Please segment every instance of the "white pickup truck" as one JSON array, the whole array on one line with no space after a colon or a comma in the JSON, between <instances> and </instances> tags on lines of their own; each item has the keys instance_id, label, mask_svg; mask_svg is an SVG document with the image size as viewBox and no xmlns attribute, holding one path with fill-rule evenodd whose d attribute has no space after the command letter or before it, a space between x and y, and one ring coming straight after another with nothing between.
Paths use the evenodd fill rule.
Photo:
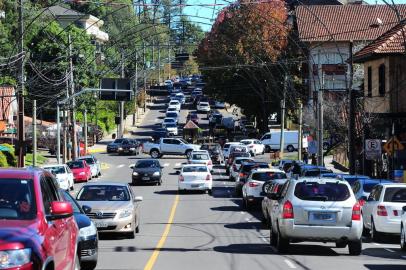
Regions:
<instances>
[{"instance_id":1,"label":"white pickup truck","mask_svg":"<svg viewBox=\"0 0 406 270\"><path fill-rule=\"evenodd\" d=\"M165 155L184 155L189 156L193 150L199 150L201 146L187 143L185 140L178 138L161 138L158 144L154 143L144 143L143 148L143 153L149 153L152 158L159 158Z\"/></svg>"}]
</instances>

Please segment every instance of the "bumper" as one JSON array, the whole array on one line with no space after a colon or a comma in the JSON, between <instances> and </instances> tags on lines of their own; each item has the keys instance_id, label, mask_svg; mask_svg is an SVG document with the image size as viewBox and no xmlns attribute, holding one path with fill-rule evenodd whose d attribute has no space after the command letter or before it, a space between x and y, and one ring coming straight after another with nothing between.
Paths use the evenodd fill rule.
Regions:
<instances>
[{"instance_id":1,"label":"bumper","mask_svg":"<svg viewBox=\"0 0 406 270\"><path fill-rule=\"evenodd\" d=\"M206 184L206 182L190 183L179 182L178 187L179 190L211 190L212 188L212 182L210 181L209 183L209 180Z\"/></svg>"},{"instance_id":2,"label":"bumper","mask_svg":"<svg viewBox=\"0 0 406 270\"><path fill-rule=\"evenodd\" d=\"M397 234L400 235L400 228L401 220L391 220L384 217L382 217L376 216L374 222L375 227L378 232L393 234Z\"/></svg>"},{"instance_id":3,"label":"bumper","mask_svg":"<svg viewBox=\"0 0 406 270\"><path fill-rule=\"evenodd\" d=\"M97 261L98 257L98 244L97 235L85 238L81 238L79 243L80 259L81 262L92 262Z\"/></svg>"},{"instance_id":4,"label":"bumper","mask_svg":"<svg viewBox=\"0 0 406 270\"><path fill-rule=\"evenodd\" d=\"M122 233L131 232L135 229L135 222L134 217L135 216L131 215L130 216L125 218L119 219L118 218L112 219L103 219L91 220L94 222L99 233L104 232Z\"/></svg>"},{"instance_id":5,"label":"bumper","mask_svg":"<svg viewBox=\"0 0 406 270\"><path fill-rule=\"evenodd\" d=\"M107 152L109 153L113 153L117 152L117 149L119 148L115 147L107 147Z\"/></svg>"},{"instance_id":6,"label":"bumper","mask_svg":"<svg viewBox=\"0 0 406 270\"><path fill-rule=\"evenodd\" d=\"M251 203L258 203L258 204L262 203L263 198L262 196L258 197L249 195L247 196L246 197L247 201Z\"/></svg>"},{"instance_id":7,"label":"bumper","mask_svg":"<svg viewBox=\"0 0 406 270\"><path fill-rule=\"evenodd\" d=\"M132 176L132 182L135 183L155 183L160 182L161 178L161 176L147 176L149 177L143 176Z\"/></svg>"},{"instance_id":8,"label":"bumper","mask_svg":"<svg viewBox=\"0 0 406 270\"><path fill-rule=\"evenodd\" d=\"M88 179L87 175L74 175L74 180L77 182L86 182Z\"/></svg>"},{"instance_id":9,"label":"bumper","mask_svg":"<svg viewBox=\"0 0 406 270\"><path fill-rule=\"evenodd\" d=\"M124 150L119 150L116 152L120 155L126 155L124 154L131 155L129 154L133 155L136 154L136 150L134 149L135 150L126 149L122 149Z\"/></svg>"},{"instance_id":10,"label":"bumper","mask_svg":"<svg viewBox=\"0 0 406 270\"><path fill-rule=\"evenodd\" d=\"M361 237L363 228L362 221L353 221L351 227L328 226L302 225L295 225L293 219L283 219L279 221L279 229L282 236L291 239L299 240L316 241L331 241L333 242L344 239L352 241L359 240Z\"/></svg>"}]
</instances>

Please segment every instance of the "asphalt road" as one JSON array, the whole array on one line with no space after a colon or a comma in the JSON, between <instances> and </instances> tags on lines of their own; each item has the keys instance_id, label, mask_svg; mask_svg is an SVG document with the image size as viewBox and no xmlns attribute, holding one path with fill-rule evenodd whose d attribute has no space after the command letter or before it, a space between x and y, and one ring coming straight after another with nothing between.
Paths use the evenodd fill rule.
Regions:
<instances>
[{"instance_id":1,"label":"asphalt road","mask_svg":"<svg viewBox=\"0 0 406 270\"><path fill-rule=\"evenodd\" d=\"M199 193L177 194L177 176L174 171L187 159L180 157L166 156L159 160L164 167L163 186L134 186L135 195L144 197L141 207L141 218L140 233L133 239L125 239L112 235L101 235L99 245L99 261L97 269L157 269L162 270L175 269L179 270L236 269L348 269L395 270L406 269L406 253L401 252L396 238L386 243L373 243L364 238L363 251L361 256L348 256L348 249L337 249L334 244L312 243L304 243L292 244L290 255L279 255L269 244L269 231L259 222L260 214L259 209L249 212L242 209L240 198L233 198L233 183L227 181L222 168L215 168L213 195ZM128 166L136 160L147 156L133 157L110 155L102 153L96 155L100 160L108 165L101 178L91 181L107 181L130 182L131 171ZM149 136L152 130L162 119L164 107L158 102L147 114L141 128L137 130L136 136ZM182 123L187 112L183 111ZM79 191L80 185L76 185L75 191ZM259 159L267 159L263 156Z\"/></svg>"}]
</instances>

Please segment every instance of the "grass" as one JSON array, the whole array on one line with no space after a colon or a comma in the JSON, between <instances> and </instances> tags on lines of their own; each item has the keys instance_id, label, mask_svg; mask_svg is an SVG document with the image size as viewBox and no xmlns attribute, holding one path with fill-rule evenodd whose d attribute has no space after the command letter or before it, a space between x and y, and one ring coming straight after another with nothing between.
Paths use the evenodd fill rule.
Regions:
<instances>
[{"instance_id":1,"label":"grass","mask_svg":"<svg viewBox=\"0 0 406 270\"><path fill-rule=\"evenodd\" d=\"M36 158L37 156L37 166L44 165L46 163L47 159L42 155L38 153L37 152ZM26 156L26 163L25 161L26 166L32 166L33 164L33 154L31 153L27 153Z\"/></svg>"}]
</instances>

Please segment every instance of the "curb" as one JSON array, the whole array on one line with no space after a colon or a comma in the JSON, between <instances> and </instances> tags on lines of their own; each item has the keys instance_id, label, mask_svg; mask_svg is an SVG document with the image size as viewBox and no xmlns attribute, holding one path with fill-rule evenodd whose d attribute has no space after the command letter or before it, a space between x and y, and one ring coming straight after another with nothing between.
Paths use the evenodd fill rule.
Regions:
<instances>
[{"instance_id":1,"label":"curb","mask_svg":"<svg viewBox=\"0 0 406 270\"><path fill-rule=\"evenodd\" d=\"M89 149L88 152L89 154L100 153L106 152L106 149L97 148L95 149Z\"/></svg>"}]
</instances>

